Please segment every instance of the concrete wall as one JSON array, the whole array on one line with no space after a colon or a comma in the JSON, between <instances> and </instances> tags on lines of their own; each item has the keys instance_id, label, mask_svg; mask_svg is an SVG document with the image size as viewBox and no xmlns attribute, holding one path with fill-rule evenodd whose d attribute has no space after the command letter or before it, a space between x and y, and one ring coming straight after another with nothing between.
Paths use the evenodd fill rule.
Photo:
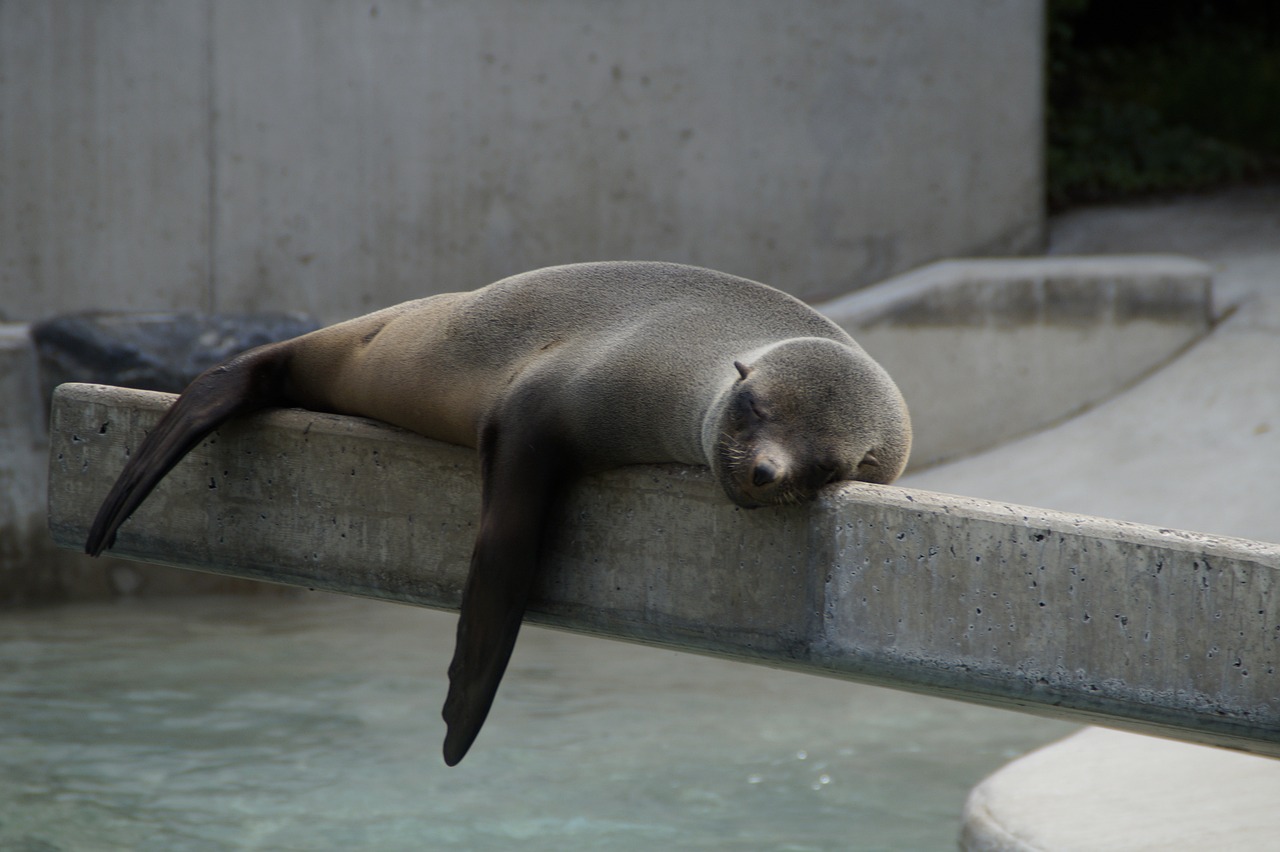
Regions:
<instances>
[{"instance_id":1,"label":"concrete wall","mask_svg":"<svg viewBox=\"0 0 1280 852\"><path fill-rule=\"evenodd\" d=\"M47 460L46 420L38 389L36 358L25 326L0 324L0 486L0 601L42 596L45 590L28 588L40 572L32 570L27 561L32 554L51 552L43 522Z\"/></svg>"},{"instance_id":2,"label":"concrete wall","mask_svg":"<svg viewBox=\"0 0 1280 852\"><path fill-rule=\"evenodd\" d=\"M512 272L553 263L606 258L653 258L704 264L764 280L811 299L833 296L941 256L1033 250L1041 239L1041 0L866 0L850 4L815 0L656 0L648 2L449 0L312 3L305 0L117 0L101 3L11 0L0 5L0 319L29 320L68 310L303 310L330 321L425 293L471 288Z\"/></svg>"},{"instance_id":3,"label":"concrete wall","mask_svg":"<svg viewBox=\"0 0 1280 852\"><path fill-rule=\"evenodd\" d=\"M1274 633L1280 626L1280 545L1213 537L901 488L853 484L830 490L812 505L744 511L730 504L702 468L637 466L590 478L570 497L565 523L553 537L529 617L556 626L1106 724L1280 756L1280 714ZM438 607L456 607L473 541L479 489L474 453L370 421L294 410L271 412L225 427L178 465L120 532L116 553L172 565ZM55 538L65 547L81 547L96 508L130 450L170 403L169 395L67 384L55 396L49 517Z\"/></svg>"}]
</instances>

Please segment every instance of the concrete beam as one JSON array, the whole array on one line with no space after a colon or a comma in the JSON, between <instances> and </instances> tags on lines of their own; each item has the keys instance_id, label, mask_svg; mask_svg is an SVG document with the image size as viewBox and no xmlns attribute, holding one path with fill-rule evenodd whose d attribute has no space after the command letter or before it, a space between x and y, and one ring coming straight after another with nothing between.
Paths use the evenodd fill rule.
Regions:
<instances>
[{"instance_id":1,"label":"concrete beam","mask_svg":"<svg viewBox=\"0 0 1280 852\"><path fill-rule=\"evenodd\" d=\"M726 501L703 469L645 465L590 478L571 496L566 522L550 543L547 566L528 619L553 626L1280 756L1280 581L1280 545L1208 536L904 489L850 484L809 506L742 511ZM478 486L473 453L365 420L286 409L226 426L177 467L120 533L116 556L440 608L456 607L475 530ZM64 385L54 397L51 445L50 524L58 544L80 548L93 514L126 456L169 403L169 395L86 385Z\"/></svg>"}]
</instances>

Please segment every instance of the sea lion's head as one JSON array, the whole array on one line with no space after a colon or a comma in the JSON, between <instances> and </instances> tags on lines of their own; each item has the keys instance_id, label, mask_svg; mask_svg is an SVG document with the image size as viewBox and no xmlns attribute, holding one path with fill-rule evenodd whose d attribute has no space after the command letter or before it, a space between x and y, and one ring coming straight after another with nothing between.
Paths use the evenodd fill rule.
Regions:
<instances>
[{"instance_id":1,"label":"sea lion's head","mask_svg":"<svg viewBox=\"0 0 1280 852\"><path fill-rule=\"evenodd\" d=\"M826 338L792 338L752 352L733 364L737 375L721 393L714 415L714 435L708 434L708 456L714 474L732 501L745 508L807 502L825 485L850 480L891 483L904 469L912 440L909 418L900 392L884 370L861 350Z\"/></svg>"}]
</instances>

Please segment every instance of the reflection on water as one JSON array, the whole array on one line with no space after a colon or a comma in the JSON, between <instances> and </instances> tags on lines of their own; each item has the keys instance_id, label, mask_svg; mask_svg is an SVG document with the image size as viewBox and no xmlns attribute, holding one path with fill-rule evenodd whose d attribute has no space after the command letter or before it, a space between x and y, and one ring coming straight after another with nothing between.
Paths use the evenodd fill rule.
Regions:
<instances>
[{"instance_id":1,"label":"reflection on water","mask_svg":"<svg viewBox=\"0 0 1280 852\"><path fill-rule=\"evenodd\" d=\"M1013 756L1071 731L1071 725L880 689L526 627L489 721L468 758L455 770L444 767L439 750L444 731L440 717L454 616L324 594L300 599L211 597L0 612L0 848L29 852L61 850L571 849L954 849L963 797L975 782Z\"/></svg>"}]
</instances>

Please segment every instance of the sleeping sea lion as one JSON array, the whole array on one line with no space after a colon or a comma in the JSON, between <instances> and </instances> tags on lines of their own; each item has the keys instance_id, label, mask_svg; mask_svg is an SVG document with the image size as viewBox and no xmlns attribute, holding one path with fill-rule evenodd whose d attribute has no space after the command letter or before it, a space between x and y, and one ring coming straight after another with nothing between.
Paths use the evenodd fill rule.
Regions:
<instances>
[{"instance_id":1,"label":"sleeping sea lion","mask_svg":"<svg viewBox=\"0 0 1280 852\"><path fill-rule=\"evenodd\" d=\"M904 468L912 439L903 396L889 377L840 327L794 298L765 285L710 270L667 263L615 262L554 267L520 274L472 292L443 294L395 306L286 341L250 350L202 374L185 390L129 459L94 519L85 550L95 556L113 544L117 529L184 455L229 418L270 406L292 406L379 419L430 437L479 449L482 483L480 525L463 594L446 704L444 758L452 766L463 758L485 720L514 645L536 574L540 544L566 489L583 473L634 463L682 462L709 466L730 500L746 508L811 500L823 485L846 480L891 483Z\"/></svg>"}]
</instances>

